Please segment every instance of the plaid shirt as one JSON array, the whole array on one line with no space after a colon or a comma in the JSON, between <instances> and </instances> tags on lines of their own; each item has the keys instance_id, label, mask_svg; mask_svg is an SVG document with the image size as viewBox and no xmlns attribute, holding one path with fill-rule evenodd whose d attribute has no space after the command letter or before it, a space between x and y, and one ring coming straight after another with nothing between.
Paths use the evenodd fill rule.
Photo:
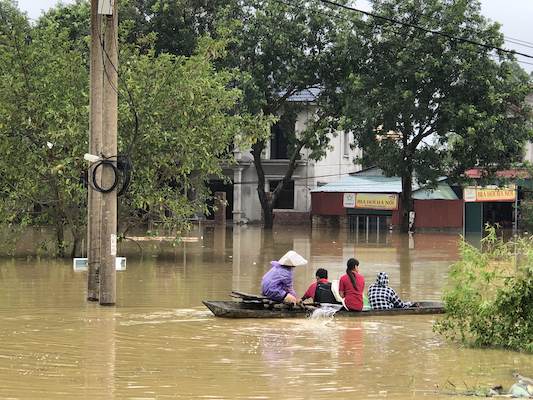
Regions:
<instances>
[{"instance_id":1,"label":"plaid shirt","mask_svg":"<svg viewBox=\"0 0 533 400\"><path fill-rule=\"evenodd\" d=\"M368 293L368 298L372 309L406 308L411 306L411 302L403 302L392 288L388 286L388 275L384 272L379 272L375 283L369 286Z\"/></svg>"}]
</instances>

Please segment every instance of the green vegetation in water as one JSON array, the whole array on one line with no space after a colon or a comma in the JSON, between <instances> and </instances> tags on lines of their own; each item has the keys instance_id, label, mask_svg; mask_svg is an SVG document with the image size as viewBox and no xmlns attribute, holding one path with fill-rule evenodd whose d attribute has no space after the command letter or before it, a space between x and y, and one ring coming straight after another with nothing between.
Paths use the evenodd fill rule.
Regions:
<instances>
[{"instance_id":1,"label":"green vegetation in water","mask_svg":"<svg viewBox=\"0 0 533 400\"><path fill-rule=\"evenodd\" d=\"M447 291L444 298L447 314L434 325L435 331L452 340L458 340L468 345L499 347L518 351L533 352L533 236L519 238L513 241L505 242L496 236L495 227L486 227L487 236L482 240L481 250L476 248L463 241L460 245L461 260L454 264L450 274L451 286Z\"/></svg>"}]
</instances>

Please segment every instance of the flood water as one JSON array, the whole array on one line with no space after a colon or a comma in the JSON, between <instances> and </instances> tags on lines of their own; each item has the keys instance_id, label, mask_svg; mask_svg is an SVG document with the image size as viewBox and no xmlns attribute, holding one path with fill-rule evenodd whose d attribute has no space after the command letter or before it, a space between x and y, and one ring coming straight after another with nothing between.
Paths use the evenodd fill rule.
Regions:
<instances>
[{"instance_id":1,"label":"flood water","mask_svg":"<svg viewBox=\"0 0 533 400\"><path fill-rule=\"evenodd\" d=\"M203 228L192 233L200 238L197 243L186 243L176 246L143 243L142 257L136 244L126 243L118 248L127 258L127 270L117 273L117 307L105 308L85 302L87 273L73 271L71 260L53 260L22 257L21 247L34 245L34 238L21 243L16 258L0 258L0 399L278 399L451 398L442 392L451 382L461 390L471 387L501 384L508 388L513 382L512 371L533 375L533 356L498 350L467 349L446 342L432 331L432 323L437 316L410 316L358 318L341 318L329 320L228 320L214 318L200 302L204 299L229 299L228 294L232 289L255 293L260 291L260 280L271 260L277 259L289 249L294 249L310 260L309 265L296 270L296 291L301 295L312 280L317 267L326 267L333 279L343 273L346 259L354 256L359 259L368 286L380 270L388 272L391 284L403 298L413 300L439 300L446 282L449 266L458 256L458 236L443 234L416 234L411 237L388 233L354 234L339 231L281 229L267 234L257 227L237 227L225 229Z\"/></svg>"}]
</instances>

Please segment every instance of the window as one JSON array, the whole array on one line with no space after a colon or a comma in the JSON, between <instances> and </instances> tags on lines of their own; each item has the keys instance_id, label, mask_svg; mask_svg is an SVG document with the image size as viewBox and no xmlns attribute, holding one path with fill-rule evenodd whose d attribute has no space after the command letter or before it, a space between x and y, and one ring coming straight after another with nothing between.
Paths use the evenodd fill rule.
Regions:
<instances>
[{"instance_id":1,"label":"window","mask_svg":"<svg viewBox=\"0 0 533 400\"><path fill-rule=\"evenodd\" d=\"M351 145L350 140L350 136L349 132L344 132L343 139L343 156L345 157L349 157Z\"/></svg>"},{"instance_id":2,"label":"window","mask_svg":"<svg viewBox=\"0 0 533 400\"><path fill-rule=\"evenodd\" d=\"M295 133L296 115L290 112L287 112L282 115L277 123L272 126L271 131L270 159L289 159L289 150L290 142L294 137Z\"/></svg>"},{"instance_id":3,"label":"window","mask_svg":"<svg viewBox=\"0 0 533 400\"><path fill-rule=\"evenodd\" d=\"M271 131L272 136L271 137L271 159L288 159L288 142L286 134L283 129L279 122L272 126Z\"/></svg>"},{"instance_id":4,"label":"window","mask_svg":"<svg viewBox=\"0 0 533 400\"><path fill-rule=\"evenodd\" d=\"M294 181L289 181L285 186L277 200L274 205L274 208L279 209L294 209ZM271 193L275 190L277 186L280 181L278 180L270 180L269 183Z\"/></svg>"}]
</instances>

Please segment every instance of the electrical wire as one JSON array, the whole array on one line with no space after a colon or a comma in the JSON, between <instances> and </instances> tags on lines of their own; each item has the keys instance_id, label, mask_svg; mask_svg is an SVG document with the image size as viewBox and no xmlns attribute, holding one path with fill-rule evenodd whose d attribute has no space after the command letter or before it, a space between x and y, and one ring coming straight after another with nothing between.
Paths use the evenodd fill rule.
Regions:
<instances>
[{"instance_id":1,"label":"electrical wire","mask_svg":"<svg viewBox=\"0 0 533 400\"><path fill-rule=\"evenodd\" d=\"M93 189L102 193L109 193L116 189L121 181L121 186L117 193L117 196L121 196L127 192L131 179L131 162L129 158L123 155L118 155L116 161L111 160L116 157L109 157L96 162L90 166L91 174L91 178L89 181ZM108 187L102 187L98 182L98 177L97 172L99 168L103 168L108 167L112 169L113 173L113 183Z\"/></svg>"},{"instance_id":2,"label":"electrical wire","mask_svg":"<svg viewBox=\"0 0 533 400\"><path fill-rule=\"evenodd\" d=\"M505 38L520 42L530 45L533 45L533 42L526 41L521 39L515 38L509 36L505 36Z\"/></svg>"},{"instance_id":3,"label":"electrical wire","mask_svg":"<svg viewBox=\"0 0 533 400\"><path fill-rule=\"evenodd\" d=\"M507 38L506 39L504 35L504 40L509 43L520 46L528 48L533 49L533 45L524 44L517 41L512 40Z\"/></svg>"},{"instance_id":4,"label":"electrical wire","mask_svg":"<svg viewBox=\"0 0 533 400\"><path fill-rule=\"evenodd\" d=\"M430 34L442 36L455 41L462 42L497 51L514 55L519 55L524 57L533 59L533 55L528 54L491 45L465 38L459 37L440 31L438 31L422 27L422 26L388 17L359 9L339 3L329 0L317 0L323 3L336 7L363 14L374 18L383 20L393 24L410 27Z\"/></svg>"},{"instance_id":5,"label":"electrical wire","mask_svg":"<svg viewBox=\"0 0 533 400\"><path fill-rule=\"evenodd\" d=\"M117 187L118 183L118 170L116 166L114 161L108 159L104 159L97 162L92 165L91 183L94 190L101 193L109 193L113 191ZM110 186L105 188L100 185L97 180L97 174L98 168L108 167L112 169L113 173L113 181Z\"/></svg>"},{"instance_id":6,"label":"electrical wire","mask_svg":"<svg viewBox=\"0 0 533 400\"><path fill-rule=\"evenodd\" d=\"M329 14L318 10L313 10L307 9L307 11L315 13L347 22L354 22L354 21L342 16L333 14ZM301 11L302 7L298 5L287 2L288 0L273 0L279 3L288 6L296 10ZM395 28L392 26L388 27L382 26L382 28L396 33L401 35L404 33ZM516 58L514 61L522 64L529 65L533 65L532 63L521 60ZM511 50L504 49L507 53L511 53L517 55L522 54ZM367 13L366 11L354 9L363 13ZM483 45L483 47L487 47L492 48L492 46L487 45ZM471 30L472 33L477 34L478 32ZM493 50L498 50L498 47L494 47ZM421 28L425 31L428 31L424 28ZM517 38L512 40L518 40ZM331 1L327 4L332 3ZM322 0L317 0L322 2ZM439 31L434 31L437 33Z\"/></svg>"},{"instance_id":7,"label":"electrical wire","mask_svg":"<svg viewBox=\"0 0 533 400\"><path fill-rule=\"evenodd\" d=\"M356 173L356 171L352 171L352 172L329 174L311 176L301 177L292 177L291 179L292 181L296 181L321 178L330 177L337 177L346 175L350 175ZM234 185L258 184L259 183L258 179L253 181L248 181L232 182L233 186ZM265 179L268 180L279 180L283 178L275 178L273 179Z\"/></svg>"}]
</instances>

